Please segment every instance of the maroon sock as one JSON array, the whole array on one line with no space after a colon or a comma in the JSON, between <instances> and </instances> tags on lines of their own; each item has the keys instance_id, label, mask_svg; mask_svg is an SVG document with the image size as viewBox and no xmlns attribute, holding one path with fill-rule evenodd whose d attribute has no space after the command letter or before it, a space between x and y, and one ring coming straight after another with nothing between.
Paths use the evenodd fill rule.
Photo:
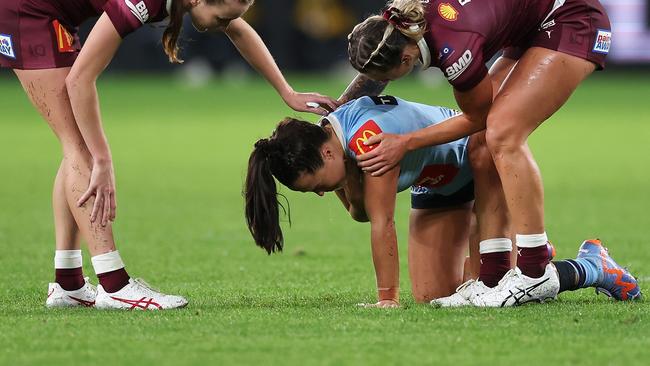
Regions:
<instances>
[{"instance_id":1,"label":"maroon sock","mask_svg":"<svg viewBox=\"0 0 650 366\"><path fill-rule=\"evenodd\" d=\"M120 290L128 284L130 278L128 274L124 268L99 274L97 276L101 285L107 293L112 293L116 292Z\"/></svg>"},{"instance_id":2,"label":"maroon sock","mask_svg":"<svg viewBox=\"0 0 650 366\"><path fill-rule=\"evenodd\" d=\"M55 269L55 282L59 284L64 290L68 291L72 291L77 290L83 287L85 283L83 272L81 267L77 268L63 269Z\"/></svg>"},{"instance_id":3,"label":"maroon sock","mask_svg":"<svg viewBox=\"0 0 650 366\"><path fill-rule=\"evenodd\" d=\"M547 266L550 260L547 245L537 246L539 247L527 248L518 247L518 252L517 265L524 275L532 278L536 278L540 277L544 274L546 266Z\"/></svg>"},{"instance_id":4,"label":"maroon sock","mask_svg":"<svg viewBox=\"0 0 650 366\"><path fill-rule=\"evenodd\" d=\"M480 260L481 260L479 280L489 287L495 287L508 270L510 270L510 251L505 251L503 252L496 252L480 254Z\"/></svg>"}]
</instances>

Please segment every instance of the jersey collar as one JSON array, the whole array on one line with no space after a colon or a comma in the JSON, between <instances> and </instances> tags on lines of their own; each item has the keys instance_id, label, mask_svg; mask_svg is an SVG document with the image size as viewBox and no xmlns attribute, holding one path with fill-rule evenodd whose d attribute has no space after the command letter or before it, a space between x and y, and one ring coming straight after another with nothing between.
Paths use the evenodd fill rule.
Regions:
<instances>
[{"instance_id":1,"label":"jersey collar","mask_svg":"<svg viewBox=\"0 0 650 366\"><path fill-rule=\"evenodd\" d=\"M329 115L322 118L319 122L319 123L322 127L324 121L328 121L331 126L332 126L335 133L344 151L345 151L345 147L344 136L343 130L339 120L333 114L329 114Z\"/></svg>"}]
</instances>

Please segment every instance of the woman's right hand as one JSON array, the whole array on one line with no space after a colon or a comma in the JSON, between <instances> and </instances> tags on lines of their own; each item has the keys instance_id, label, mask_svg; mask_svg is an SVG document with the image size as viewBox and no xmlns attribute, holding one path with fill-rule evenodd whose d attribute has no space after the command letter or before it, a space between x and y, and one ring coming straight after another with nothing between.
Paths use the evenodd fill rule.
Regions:
<instances>
[{"instance_id":1,"label":"woman's right hand","mask_svg":"<svg viewBox=\"0 0 650 366\"><path fill-rule=\"evenodd\" d=\"M89 186L87 190L80 198L77 203L80 208L83 205L93 196L95 196L93 207L90 218L90 222L94 223L100 215L100 222L102 226L106 226L109 221L114 221L116 214L116 203L115 182L112 161L105 162L95 162L93 166Z\"/></svg>"}]
</instances>

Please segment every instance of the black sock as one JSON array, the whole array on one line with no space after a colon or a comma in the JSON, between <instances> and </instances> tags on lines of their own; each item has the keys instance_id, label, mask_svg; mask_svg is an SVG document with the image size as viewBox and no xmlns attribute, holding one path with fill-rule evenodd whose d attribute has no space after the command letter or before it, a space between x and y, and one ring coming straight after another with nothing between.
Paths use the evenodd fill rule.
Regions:
<instances>
[{"instance_id":1,"label":"black sock","mask_svg":"<svg viewBox=\"0 0 650 366\"><path fill-rule=\"evenodd\" d=\"M560 286L559 292L576 290L580 288L584 285L586 278L585 273L581 266L577 264L574 260L564 260L560 261L552 261L558 271Z\"/></svg>"}]
</instances>

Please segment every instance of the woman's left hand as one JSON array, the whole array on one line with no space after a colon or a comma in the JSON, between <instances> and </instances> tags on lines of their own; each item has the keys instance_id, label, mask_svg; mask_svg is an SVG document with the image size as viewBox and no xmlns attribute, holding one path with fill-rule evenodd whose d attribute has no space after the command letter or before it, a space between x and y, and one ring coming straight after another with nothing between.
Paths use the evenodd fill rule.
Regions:
<instances>
[{"instance_id":1,"label":"woman's left hand","mask_svg":"<svg viewBox=\"0 0 650 366\"><path fill-rule=\"evenodd\" d=\"M372 176L380 176L395 167L402 159L407 151L407 139L404 135L394 134L388 134L383 133L370 137L364 144L368 146L378 144L378 145L368 152L357 156L358 164L361 169L365 172L370 172Z\"/></svg>"},{"instance_id":2,"label":"woman's left hand","mask_svg":"<svg viewBox=\"0 0 650 366\"><path fill-rule=\"evenodd\" d=\"M340 104L335 99L316 93L300 93L292 91L283 96L283 98L286 104L293 109L300 112L308 112L322 115L326 115L330 112L335 110Z\"/></svg>"}]
</instances>

